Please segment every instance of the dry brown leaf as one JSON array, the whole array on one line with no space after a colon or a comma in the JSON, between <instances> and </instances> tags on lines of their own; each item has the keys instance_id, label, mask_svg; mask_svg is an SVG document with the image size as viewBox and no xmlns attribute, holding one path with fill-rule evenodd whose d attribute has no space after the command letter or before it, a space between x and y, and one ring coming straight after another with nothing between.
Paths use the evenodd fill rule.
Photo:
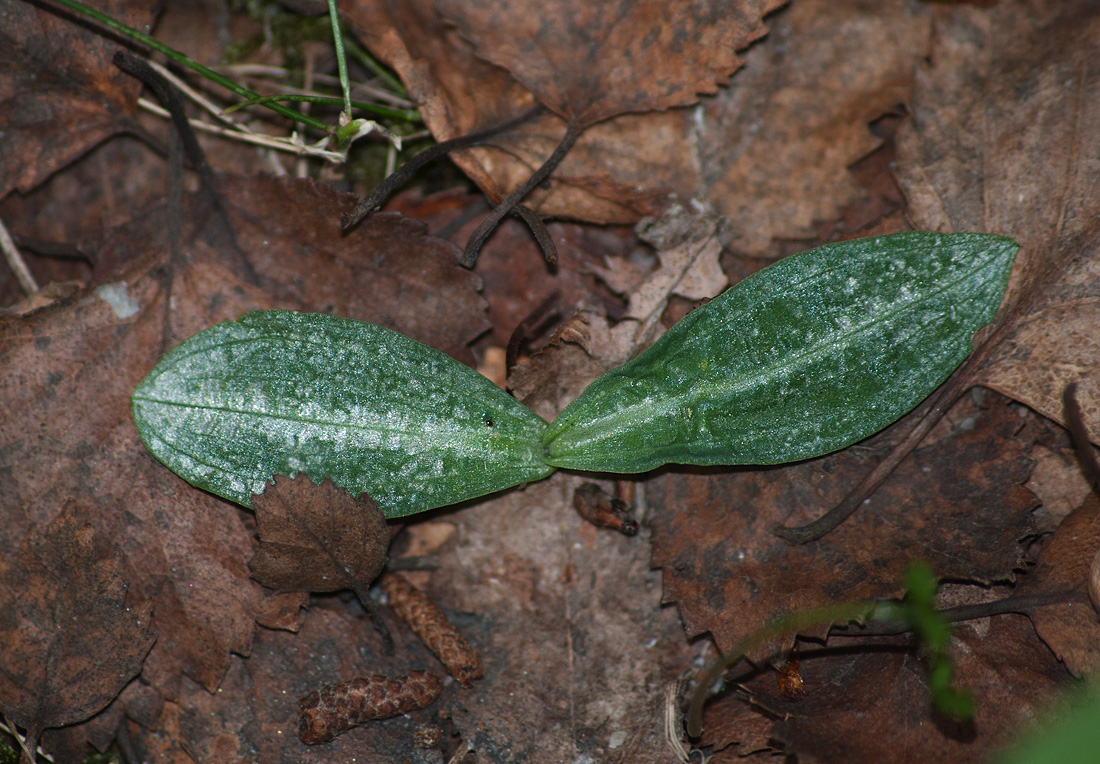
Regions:
<instances>
[{"instance_id":1,"label":"dry brown leaf","mask_svg":"<svg viewBox=\"0 0 1100 764\"><path fill-rule=\"evenodd\" d=\"M571 101L570 111L586 125L621 112L665 108L671 103L693 103L697 91L713 92L714 82L722 81L737 67L736 49L764 31L759 17L780 4L777 0L746 0L714 14L672 15L665 4L657 9L661 23L674 20L681 26L702 20L701 28L730 39L732 47L681 44L670 38L658 40L644 32L632 35L630 23L612 24L602 34L613 36L615 44L600 44L600 30L579 23L572 38L568 26L575 13L548 10L548 24L560 26L553 41L519 32L521 44L542 39L542 53L527 57L517 66L534 67L539 97ZM426 122L438 139L450 138L502 122L527 110L534 102L531 93L503 70L479 58L454 28L443 24L430 0L397 4L354 3L346 10L354 28L376 54L396 69L422 105ZM627 223L661 211L669 187L691 195L693 179L683 171L693 165L685 136L689 128L682 114L627 115L616 118L614 124L596 125L574 150L581 160L566 158L548 191L535 191L527 202L544 215ZM504 149L471 149L454 158L495 202L528 178L562 140L564 121L548 115L492 143ZM473 35L509 24L523 25L532 14L516 5L495 24L482 26L472 16L485 10L456 5L448 10L461 15L466 32ZM664 47L664 57L683 67L622 65L615 54L648 58ZM599 76L592 76L592 67L574 66L580 50L600 60ZM644 22L651 9L626 10L636 24ZM516 55L505 43L502 55ZM650 85L637 83L648 76ZM674 174L680 182L668 183Z\"/></svg>"},{"instance_id":2,"label":"dry brown leaf","mask_svg":"<svg viewBox=\"0 0 1100 764\"><path fill-rule=\"evenodd\" d=\"M654 539L653 563L663 568L666 600L676 602L689 635L710 631L721 651L728 651L748 633L776 617L837 601L899 595L904 567L915 558L927 561L938 576L986 582L1011 578L1023 555L1018 540L1031 530L1034 498L1023 486L1030 468L1022 443L1013 437L1020 420L1004 400L992 395L988 407L976 410L967 398L959 406L970 406L953 435L912 453L865 505L861 522L844 524L817 543L793 547L773 534L774 525L800 522L838 499L866 470L866 461L888 445L891 430L855 448L796 465L762 470L698 469L672 471L648 483ZM749 657L759 659L790 647L793 635L764 644Z\"/></svg>"},{"instance_id":3,"label":"dry brown leaf","mask_svg":"<svg viewBox=\"0 0 1100 764\"><path fill-rule=\"evenodd\" d=\"M1032 608L1030 614L1038 634L1074 675L1092 677L1100 666L1100 620L1090 600L1088 585L1092 564L1100 549L1100 500L1095 493L1090 493L1083 504L1066 517L1052 536L1044 544L1034 569L1023 580L1018 590L1021 595L1049 595L1053 603Z\"/></svg>"},{"instance_id":4,"label":"dry brown leaf","mask_svg":"<svg viewBox=\"0 0 1100 764\"><path fill-rule=\"evenodd\" d=\"M910 641L904 637L873 640L830 638L828 648L803 650L800 664L807 692L805 698L794 702L781 697L771 670L749 684L754 703L777 719L771 735L801 762L824 764L840 761L856 764L903 762L907 764L974 763L989 761L991 753L1006 745L1024 723L1054 698L1066 673L1036 638L1023 616L1007 615L994 618L985 637L962 625L955 629L953 657L957 686L974 693L976 710L973 725L960 724L932 714L927 686L927 667L913 651Z\"/></svg>"},{"instance_id":5,"label":"dry brown leaf","mask_svg":"<svg viewBox=\"0 0 1100 764\"><path fill-rule=\"evenodd\" d=\"M43 730L81 722L105 708L141 669L143 661L157 637L150 628L150 601L131 609L127 603L127 587L120 558L97 547L93 526L80 522L73 507L67 507L47 527L30 532L17 555L0 556L0 693L0 712L27 731L27 746L33 751Z\"/></svg>"},{"instance_id":6,"label":"dry brown leaf","mask_svg":"<svg viewBox=\"0 0 1100 764\"><path fill-rule=\"evenodd\" d=\"M1008 0L989 10L963 6L941 9L929 62L920 69L913 105L913 118L898 139L898 177L909 200L909 214L918 228L987 231L1013 236L1022 244L1009 296L1015 306L997 344L978 379L1057 421L1062 421L1061 391L1067 382L1080 381L1078 398L1094 440L1100 433L1100 391L1094 372L1100 362L1097 328L1100 319L1100 166L1088 160L1100 138L1100 74L1094 43L1100 33L1100 14L1093 3L1078 1L1048 5Z\"/></svg>"},{"instance_id":7,"label":"dry brown leaf","mask_svg":"<svg viewBox=\"0 0 1100 764\"><path fill-rule=\"evenodd\" d=\"M354 498L327 478L316 486L308 476L300 475L295 480L278 475L262 494L253 497L260 547L248 564L253 577L266 587L281 591L331 592L343 589L353 589L364 598L371 584L386 565L390 538L390 529L374 501L364 494Z\"/></svg>"},{"instance_id":8,"label":"dry brown leaf","mask_svg":"<svg viewBox=\"0 0 1100 764\"><path fill-rule=\"evenodd\" d=\"M613 4L563 0L552 4L511 0L476 0L472 2L437 0L438 11L472 42L478 55L507 70L555 114L582 127L622 113L662 110L694 103L702 93L714 93L743 62L735 53L767 32L760 18L775 5L764 0L727 0L717 3L706 0L654 0Z\"/></svg>"},{"instance_id":9,"label":"dry brown leaf","mask_svg":"<svg viewBox=\"0 0 1100 764\"><path fill-rule=\"evenodd\" d=\"M277 764L421 761L411 734L418 723L435 723L451 729L441 718L460 701L456 685L448 685L434 706L404 717L350 731L325 746L311 749L299 740L297 733L299 723L298 698L325 685L376 673L399 675L414 669L430 669L436 665L434 657L415 639L400 640L394 655L385 655L380 637L365 619L353 617L336 597L324 603L316 598L299 633L259 629L250 657L231 656L228 670L216 693L210 693L190 681L183 684L178 703L166 703L160 715L142 726L131 726L134 748L144 761L191 763L195 761ZM390 629L399 632L399 622L390 618Z\"/></svg>"},{"instance_id":10,"label":"dry brown leaf","mask_svg":"<svg viewBox=\"0 0 1100 764\"><path fill-rule=\"evenodd\" d=\"M774 254L772 239L803 239L815 236L813 222L838 218L843 208L865 194L847 168L880 145L868 124L908 102L912 85L912 68L926 53L930 13L926 3L912 2L868 5L860 0L799 0L769 20L770 35L749 53L749 63L716 98L704 101L692 139L697 158L699 193L731 221L732 247L750 254Z\"/></svg>"},{"instance_id":11,"label":"dry brown leaf","mask_svg":"<svg viewBox=\"0 0 1100 764\"><path fill-rule=\"evenodd\" d=\"M1035 463L1027 487L1040 499L1042 524L1038 529L1043 532L1053 532L1061 521L1084 502L1091 490L1074 452L1070 449L1053 450L1043 445L1037 445L1032 449L1031 456Z\"/></svg>"},{"instance_id":12,"label":"dry brown leaf","mask_svg":"<svg viewBox=\"0 0 1100 764\"><path fill-rule=\"evenodd\" d=\"M129 393L169 346L199 330L252 309L279 307L332 309L390 325L468 357L466 343L486 326L478 278L456 265L454 246L427 236L422 225L389 213L341 239L337 222L340 209L355 202L305 181L223 178L231 229L260 281L278 298L258 289L232 268L242 261L202 195L186 196L182 262L169 261L163 208L155 208L113 231L100 253L101 284L30 313L0 317L0 399L9 404L0 411L0 463L5 489L0 495L0 555L13 555L28 527L52 521L58 503L72 496L100 508L90 519L97 535L118 547L135 602L152 602L161 634L143 667L143 677L165 700L179 699L190 677L207 690L215 691L234 654L249 655L257 617L287 629L298 625L298 613L265 610L262 589L251 580L245 563L255 550L247 514L221 500L191 488L153 459L138 440L129 413ZM334 296L330 284L339 282L344 291Z\"/></svg>"},{"instance_id":13,"label":"dry brown leaf","mask_svg":"<svg viewBox=\"0 0 1100 764\"><path fill-rule=\"evenodd\" d=\"M925 55L930 15L925 3L911 2L872 9L858 0L804 0L768 20L773 31L745 54L749 62L718 95L704 97L695 109L618 116L587 129L552 177L549 189L535 189L528 203L542 214L624 224L660 211L670 190L682 201L699 196L730 218L738 249L774 256L771 240L812 236L814 220L834 218L862 193L846 168L879 144L866 124L908 101L913 63ZM455 137L518 115L532 104L531 94L503 71L477 58L454 29L440 24L426 1L400 4L386 14L377 3L351 3L348 15L373 51L396 69L425 106L426 122L439 139ZM494 202L520 184L552 151L565 129L562 119L548 115L493 139L493 146L467 150L454 157ZM778 6L770 1L760 6L765 12ZM552 48L567 47L555 40Z\"/></svg>"},{"instance_id":14,"label":"dry brown leaf","mask_svg":"<svg viewBox=\"0 0 1100 764\"><path fill-rule=\"evenodd\" d=\"M7 2L0 6L0 57L0 130L5 146L0 155L0 200L14 189L26 192L109 136L127 130L142 86L114 66L111 59L119 44L40 6L21 2ZM156 15L148 4L131 0L110 0L97 4L97 10L135 28L148 28Z\"/></svg>"}]
</instances>

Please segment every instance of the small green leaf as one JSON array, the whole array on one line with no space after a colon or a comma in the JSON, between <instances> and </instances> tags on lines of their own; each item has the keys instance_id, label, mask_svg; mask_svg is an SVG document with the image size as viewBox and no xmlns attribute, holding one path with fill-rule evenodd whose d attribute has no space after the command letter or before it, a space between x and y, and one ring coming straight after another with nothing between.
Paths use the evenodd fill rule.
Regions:
<instances>
[{"instance_id":1,"label":"small green leaf","mask_svg":"<svg viewBox=\"0 0 1100 764\"><path fill-rule=\"evenodd\" d=\"M463 501L547 476L554 470L544 462L541 435L546 423L478 373L440 352L397 333L372 324L320 314L264 310L217 325L190 338L166 355L139 385L132 396L133 419L146 446L164 464L192 484L246 506L273 475L303 472L318 484L327 477L354 495L366 491L390 518Z\"/></svg>"},{"instance_id":2,"label":"small green leaf","mask_svg":"<svg viewBox=\"0 0 1100 764\"><path fill-rule=\"evenodd\" d=\"M941 384L971 351L973 333L992 320L1002 298L1018 245L1010 239L994 235L909 232L824 246L785 259L757 273L684 318L640 356L594 381L544 432L548 464L564 468L625 473L645 472L664 464L773 464L809 458L838 450L875 433L904 415Z\"/></svg>"}]
</instances>

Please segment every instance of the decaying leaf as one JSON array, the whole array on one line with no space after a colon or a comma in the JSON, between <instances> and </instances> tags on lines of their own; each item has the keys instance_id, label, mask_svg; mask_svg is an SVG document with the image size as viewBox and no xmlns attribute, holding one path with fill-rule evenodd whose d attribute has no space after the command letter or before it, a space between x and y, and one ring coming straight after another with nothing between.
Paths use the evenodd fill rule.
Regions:
<instances>
[{"instance_id":1,"label":"decaying leaf","mask_svg":"<svg viewBox=\"0 0 1100 764\"><path fill-rule=\"evenodd\" d=\"M474 44L478 55L506 69L551 110L564 119L585 126L621 113L662 110L695 102L701 93L713 93L742 63L736 52L767 32L760 20L770 7L766 0L733 0L716 4L702 0L681 0L672 3L653 0L638 3L596 4L573 0L552 4L495 0L465 3L443 0L436 4L442 16L456 25L460 33Z\"/></svg>"},{"instance_id":2,"label":"decaying leaf","mask_svg":"<svg viewBox=\"0 0 1100 764\"><path fill-rule=\"evenodd\" d=\"M260 547L248 564L253 577L266 587L281 591L330 592L349 588L365 596L370 585L386 565L391 532L377 506L365 493L356 498L326 479L318 486L304 475L293 480L279 475L262 494L253 497L253 508L256 514Z\"/></svg>"},{"instance_id":3,"label":"decaying leaf","mask_svg":"<svg viewBox=\"0 0 1100 764\"><path fill-rule=\"evenodd\" d=\"M7 405L0 407L0 556L15 557L27 527L47 524L56 516L57 496L72 496L98 507L89 517L98 538L110 540L118 551L135 603L152 602L160 634L141 672L155 699L172 707L194 680L207 692L216 691L235 655L250 654L257 616L268 624L294 628L300 624L297 601L282 603L266 613L263 589L250 578L246 562L255 550L250 521L230 504L186 486L149 456L134 432L127 400L141 377L172 344L201 329L251 310L278 306L328 308L389 324L470 358L466 343L485 328L484 302L477 293L478 278L454 264L455 247L426 235L424 225L387 213L341 239L335 219L353 200L306 181L222 177L231 230L268 292L233 271L232 244L201 194L184 195L183 262L169 261L164 207L155 205L110 233L97 255L99 282L29 314L0 316L0 397ZM154 723L159 711L151 700L142 722Z\"/></svg>"},{"instance_id":4,"label":"decaying leaf","mask_svg":"<svg viewBox=\"0 0 1100 764\"><path fill-rule=\"evenodd\" d=\"M1092 492L1082 505L1065 518L1051 537L1045 541L1034 569L1024 578L1019 590L1020 595L1048 595L1051 604L1041 604L1029 609L1029 613L1040 637L1075 675L1091 677L1100 669L1100 621L1091 601L1089 585L1094 560L1100 552L1100 498Z\"/></svg>"},{"instance_id":5,"label":"decaying leaf","mask_svg":"<svg viewBox=\"0 0 1100 764\"><path fill-rule=\"evenodd\" d=\"M909 201L909 216L918 226L936 230L990 230L1012 236L1021 242L1020 268L1010 287L1009 304L1015 305L978 380L1062 422L1061 391L1068 382L1081 381L1079 396L1086 423L1094 436L1100 432L1100 390L1092 373L1100 361L1097 327L1100 319L1100 165L1083 159L1100 140L1100 72L1094 43L1100 33L1100 15L1090 2L1074 2L1040 6L1018 0L999 3L993 11L958 5L937 24L932 54L919 72L911 119L898 138L898 177Z\"/></svg>"},{"instance_id":6,"label":"decaying leaf","mask_svg":"<svg viewBox=\"0 0 1100 764\"><path fill-rule=\"evenodd\" d=\"M1018 540L1029 531L1034 498L1023 486L1030 467L1022 443L1013 437L1020 420L1005 401L995 397L979 410L968 400L957 418L961 426L948 437L913 453L869 501L859 524L848 523L814 544L792 547L772 533L775 524L796 521L835 501L866 468L866 461L888 446L890 430L858 447L824 458L778 469L749 471L703 470L665 474L648 485L654 535L653 562L664 570L665 600L677 602L687 633L711 632L721 651L728 651L746 634L777 616L835 601L898 595L898 582L908 561L919 558L928 561L939 576L986 582L1009 579L1023 556ZM758 659L790 647L794 635L767 645L749 658Z\"/></svg>"},{"instance_id":7,"label":"decaying leaf","mask_svg":"<svg viewBox=\"0 0 1100 764\"><path fill-rule=\"evenodd\" d=\"M112 65L111 58L118 44L43 7L21 2L4 2L0 9L0 132L4 137L4 151L0 153L0 199L14 189L26 192L109 136L133 128L129 120L134 116L140 85ZM127 0L112 0L98 4L97 10L134 27L148 27L156 15L148 5Z\"/></svg>"},{"instance_id":8,"label":"decaying leaf","mask_svg":"<svg viewBox=\"0 0 1100 764\"><path fill-rule=\"evenodd\" d=\"M906 637L872 640L873 648L864 639L857 644L847 639L829 638L829 648L813 656L803 650L801 664L807 695L798 700L784 700L770 671L748 684L755 706L776 720L771 731L772 739L782 744L784 751L796 753L800 762L823 764L839 761L866 764L889 761L934 764L946 761L972 763L988 761L991 752L1005 743L1021 723L1029 719L1055 695L1062 672L1055 659L1041 647L1023 616L1009 615L996 619L983 636L964 626L956 628L953 641L957 685L975 694L974 725L958 724L930 714L925 666Z\"/></svg>"},{"instance_id":9,"label":"decaying leaf","mask_svg":"<svg viewBox=\"0 0 1100 764\"><path fill-rule=\"evenodd\" d=\"M157 638L150 627L151 601L133 609L127 606L127 589L121 558L97 548L93 526L81 523L73 509L68 507L45 528L30 533L16 556L0 556L0 689L0 709L6 717L27 730L27 746L33 751L43 730L81 722L104 708L141 669L143 660Z\"/></svg>"},{"instance_id":10,"label":"decaying leaf","mask_svg":"<svg viewBox=\"0 0 1100 764\"><path fill-rule=\"evenodd\" d=\"M616 116L593 126L582 135L545 188L532 191L529 203L541 213L601 222L631 223L661 211L671 190L682 200L699 196L731 219L731 233L739 250L768 255L772 240L811 236L813 221L832 218L862 193L846 168L880 144L866 125L908 101L913 63L925 54L931 14L919 1L871 8L856 0L830 2L806 0L767 19L771 32L744 55L749 63L713 96L704 96L696 108ZM469 44L437 17L430 2L406 2L384 10L380 3L352 3L348 12L358 32L377 55L392 64L425 106L425 120L439 139L452 138L502 121L529 108L533 95L503 70L477 57ZM494 138L491 145L462 151L454 159L493 200L500 199L525 180L553 150L563 132L563 119L550 114ZM549 64L532 73L565 94L571 85L585 87L580 66L567 69L559 84ZM547 40L545 60L590 43L594 34L582 28L576 37ZM624 66L619 76L642 83L655 76L679 77L677 71L662 64L646 70ZM501 56L515 56L522 43L503 42ZM479 39L501 36L488 25L472 32ZM761 16L782 4L769 2L756 5ZM459 10L470 17L482 12L473 5ZM567 36L564 13L554 27ZM668 14L670 28L682 21ZM534 66L524 61L516 65L525 71ZM623 104L611 93L609 104Z\"/></svg>"}]
</instances>

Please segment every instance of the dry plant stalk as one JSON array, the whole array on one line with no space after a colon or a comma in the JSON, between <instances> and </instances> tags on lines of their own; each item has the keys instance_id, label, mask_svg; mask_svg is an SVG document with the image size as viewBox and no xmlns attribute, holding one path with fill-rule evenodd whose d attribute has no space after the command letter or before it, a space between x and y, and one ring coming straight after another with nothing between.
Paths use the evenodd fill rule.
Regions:
<instances>
[{"instance_id":1,"label":"dry plant stalk","mask_svg":"<svg viewBox=\"0 0 1100 764\"><path fill-rule=\"evenodd\" d=\"M389 718L422 708L433 702L441 692L442 684L439 678L430 672L412 671L402 677L393 678L380 675L359 678L346 682L327 686L309 693L299 700L300 719L299 736L303 743L311 745L330 741L340 734L368 720Z\"/></svg>"},{"instance_id":2,"label":"dry plant stalk","mask_svg":"<svg viewBox=\"0 0 1100 764\"><path fill-rule=\"evenodd\" d=\"M390 605L400 618L404 620L445 666L450 674L464 687L469 687L473 680L481 678L483 674L480 657L448 619L441 609L432 603L425 594L413 586L402 576L395 574L385 574L380 581Z\"/></svg>"}]
</instances>

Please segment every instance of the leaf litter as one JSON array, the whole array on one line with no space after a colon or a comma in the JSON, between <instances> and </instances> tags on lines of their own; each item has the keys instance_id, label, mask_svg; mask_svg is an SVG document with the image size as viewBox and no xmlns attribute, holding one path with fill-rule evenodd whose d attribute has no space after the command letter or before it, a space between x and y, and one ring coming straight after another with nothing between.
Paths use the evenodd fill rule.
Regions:
<instances>
[{"instance_id":1,"label":"leaf litter","mask_svg":"<svg viewBox=\"0 0 1100 764\"><path fill-rule=\"evenodd\" d=\"M297 698L319 687L361 676L434 669L437 660L384 608L398 651L390 657L355 603L339 597L264 594L244 564L257 551L254 516L186 487L139 448L127 414L127 394L165 348L208 325L258 307L310 308L385 323L471 363L471 340L498 343L567 276L562 327L510 379L511 387L540 412L556 411L603 369L636 351L699 292L662 286L644 312L640 284L664 278L673 248L628 267L617 259L637 246L626 236L559 227L612 260L581 251L555 275L535 261L525 280L510 284L505 237L498 267L480 278L454 265L458 250L413 221L386 213L341 240L337 221L354 201L310 182L229 176L219 182L229 225L219 227L202 192L185 196L182 261L169 259L164 207L155 202L103 236L87 292L67 292L28 313L0 317L4 411L0 424L4 561L13 559L76 498L97 542L112 550L130 608L150 608L158 638L133 681L99 717L43 736L49 750L79 753L83 740L108 746L125 715L132 746L157 758L278 761L417 758L411 740L417 723L443 729L443 756L467 746L485 760L664 760L676 755L664 735L667 690L711 648L684 635L707 631L726 647L772 615L822 599L899 592L898 572L915 547L930 556L939 574L1007 590L1029 556L1035 502L1024 488L1034 446L1060 453L1066 443L1033 439L1018 408L992 395L967 397L848 525L806 549L771 537L768 518L804 517L836 499L898 436L890 431L849 451L810 463L766 470L663 470L635 491L644 526L636 539L598 531L569 511L581 478L566 475L454 511L437 511L406 529L408 549L430 554L437 569L410 574L483 656L485 677L467 691L448 683L434 706L306 750L297 739ZM768 255L784 249L775 236L808 236L812 222L839 214L864 193L844 168L875 145L865 124L907 102L915 115L899 142L898 174L918 225L1011 233L1026 243L1021 295L1040 286L1025 323L1045 333L1018 332L1000 346L1019 378L990 384L1058 420L1060 385L1097 363L1085 332L1065 338L1055 317L1089 314L1089 164L1077 162L1095 78L1081 52L1095 18L1083 3L1045 12L1015 1L991 8L906 6L900 20L860 26L846 9L833 16L893 55L867 87L825 85L839 66L790 55L792 92L835 94L856 103L844 146L817 180L765 193L755 214L741 211L729 186L709 197L736 233L772 219L732 242L735 249ZM929 719L920 661L905 638L832 637L820 657L802 641L803 702L781 698L769 669L743 681L754 707L729 694L711 704L707 725L740 719L737 730L704 741L744 740L719 756L779 745L809 761L973 759L999 746L1015 720L1038 709L1073 669L1089 673L1088 619L1067 618L1054 602L1031 613L1051 652L1024 617L1000 616L957 628L956 671L978 697L978 735L940 725L934 738L911 738ZM531 92L485 61L428 5L384 9L402 28L378 25L369 40L424 98L426 119L441 138L508 116ZM626 223L665 207L662 188L695 193L681 171L691 165L691 111L614 117L588 132L617 142L631 119L661 159L648 166L635 148L593 154L640 168L644 184L582 168L565 211L598 200L593 218ZM747 52L749 66L713 99L786 100L775 62L828 16L808 0L766 20L774 33ZM559 117L543 116L503 152L474 148L458 161L496 199L545 156L562 131ZM738 151L772 160L789 143L770 117L753 131L713 117L703 125ZM1098 542L1081 534L1073 555L1044 552L1030 579L1079 583L1082 561ZM983 101L984 119L1017 143L958 126L977 109L954 108L968 87ZM1049 154L1056 129L1074 127L1067 155L1038 173L1030 163ZM935 52L912 88L903 72L924 54L927 33ZM1021 204L998 173L1040 184ZM982 192L1000 205L983 207L960 177L998 182ZM1034 61L1052 61L1032 88L1014 87ZM1094 390L1083 380L1085 423L1096 434ZM1075 29L1056 49L1035 29ZM838 747L846 740L900 742L890 749ZM738 89L754 72L753 57L773 59L758 69L765 83ZM441 32L438 50L415 35L419 26ZM722 256L725 273L743 275L745 261ZM707 167L725 172L732 155L719 154ZM255 278L242 277L237 249L246 255ZM783 215L792 199L811 212ZM723 280L707 277L703 289L718 293ZM754 586L738 594L751 563ZM825 134L845 120L822 117ZM1021 128L1001 118L1019 108ZM752 527L719 530L748 517ZM1026 392L1039 379L1047 397ZM983 38L995 56L975 54ZM759 106L737 107L751 121ZM935 164L935 155L970 160Z\"/></svg>"}]
</instances>

